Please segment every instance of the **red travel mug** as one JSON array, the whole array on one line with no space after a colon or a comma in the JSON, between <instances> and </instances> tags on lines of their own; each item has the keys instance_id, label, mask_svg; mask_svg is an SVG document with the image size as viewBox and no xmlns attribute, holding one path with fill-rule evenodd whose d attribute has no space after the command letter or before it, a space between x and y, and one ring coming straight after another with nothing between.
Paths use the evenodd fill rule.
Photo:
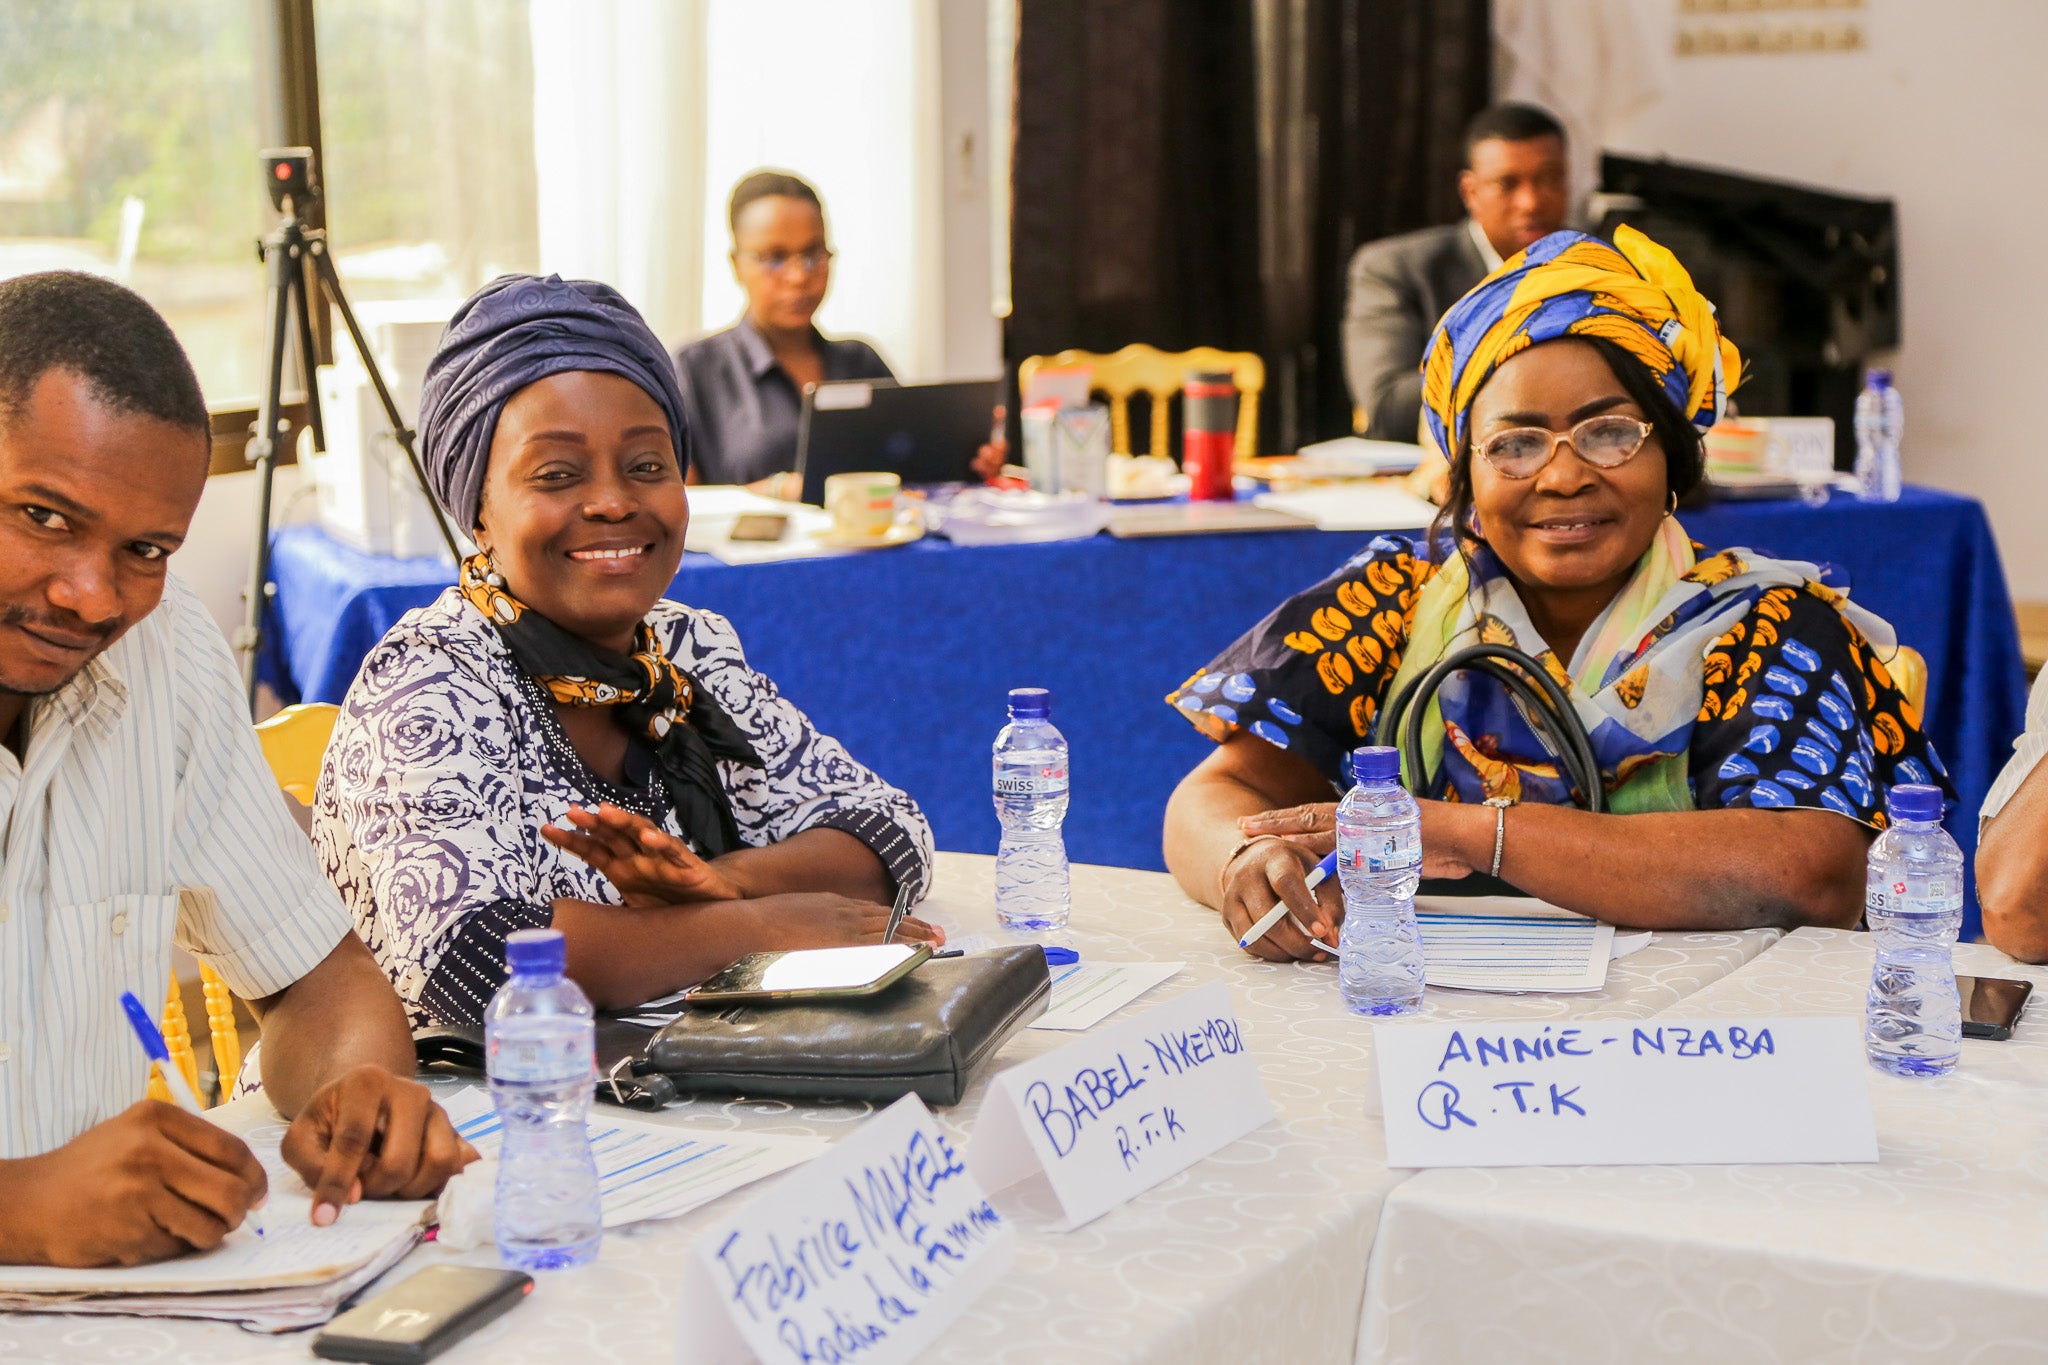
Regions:
<instances>
[{"instance_id":1,"label":"red travel mug","mask_svg":"<svg viewBox=\"0 0 2048 1365\"><path fill-rule=\"evenodd\" d=\"M1233 458L1236 418L1236 390L1233 377L1229 372L1192 372L1186 378L1183 391L1183 469L1190 479L1190 500L1233 501Z\"/></svg>"}]
</instances>

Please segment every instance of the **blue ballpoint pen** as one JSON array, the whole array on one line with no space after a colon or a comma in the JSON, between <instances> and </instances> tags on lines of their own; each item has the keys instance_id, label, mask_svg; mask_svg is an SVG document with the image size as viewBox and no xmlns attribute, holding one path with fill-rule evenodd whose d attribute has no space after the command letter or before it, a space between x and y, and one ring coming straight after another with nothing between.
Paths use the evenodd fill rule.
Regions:
<instances>
[{"instance_id":1,"label":"blue ballpoint pen","mask_svg":"<svg viewBox=\"0 0 2048 1365\"><path fill-rule=\"evenodd\" d=\"M120 1001L133 1030L149 1059L157 1063L159 1071L178 1106L195 1116L202 1115L203 1109L180 1068L172 1063L166 1043L146 1008L133 993L124 991ZM257 1210L253 1208L247 1212L247 1222L257 1236L264 1237L266 1233Z\"/></svg>"},{"instance_id":2,"label":"blue ballpoint pen","mask_svg":"<svg viewBox=\"0 0 2048 1365\"><path fill-rule=\"evenodd\" d=\"M1284 902L1275 907L1251 926L1239 942L1240 948L1246 948L1262 937L1289 912ZM1312 893L1336 870L1337 854L1333 851L1327 855L1310 871L1305 880L1308 890ZM1336 949L1311 937L1310 942L1318 949L1336 955ZM1306 935L1308 930L1296 922Z\"/></svg>"}]
</instances>

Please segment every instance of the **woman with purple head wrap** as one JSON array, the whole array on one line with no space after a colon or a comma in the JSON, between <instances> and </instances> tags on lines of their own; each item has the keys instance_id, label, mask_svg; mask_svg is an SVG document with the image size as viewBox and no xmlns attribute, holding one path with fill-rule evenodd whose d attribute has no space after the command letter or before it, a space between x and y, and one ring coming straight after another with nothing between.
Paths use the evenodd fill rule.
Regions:
<instances>
[{"instance_id":1,"label":"woman with purple head wrap","mask_svg":"<svg viewBox=\"0 0 2048 1365\"><path fill-rule=\"evenodd\" d=\"M660 406L669 423L680 464L687 465L683 403L669 358L639 313L613 287L597 282L507 274L487 284L461 306L447 326L423 383L418 431L424 465L436 499L455 525L472 533L499 414L512 394L549 375L569 371L608 372L632 381Z\"/></svg>"},{"instance_id":2,"label":"woman with purple head wrap","mask_svg":"<svg viewBox=\"0 0 2048 1365\"><path fill-rule=\"evenodd\" d=\"M504 975L504 937L520 928L555 926L567 936L570 971L600 1006L630 1006L697 981L753 950L879 941L899 889L917 900L929 885L930 831L913 801L860 765L748 665L726 620L665 598L681 559L687 521L685 412L667 356L635 308L606 284L508 275L479 290L450 321L423 387L419 445L433 495L479 547L461 566L458 586L402 619L366 661L344 704L316 803L315 839L363 934L414 1013L415 1022L474 1025ZM911 918L898 933L937 942L938 930Z\"/></svg>"}]
</instances>

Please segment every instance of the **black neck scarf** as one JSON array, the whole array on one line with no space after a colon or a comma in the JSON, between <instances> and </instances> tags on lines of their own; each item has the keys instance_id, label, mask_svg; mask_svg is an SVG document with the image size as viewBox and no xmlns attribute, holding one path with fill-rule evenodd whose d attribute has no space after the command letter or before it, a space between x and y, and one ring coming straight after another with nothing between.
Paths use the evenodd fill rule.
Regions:
<instances>
[{"instance_id":1,"label":"black neck scarf","mask_svg":"<svg viewBox=\"0 0 2048 1365\"><path fill-rule=\"evenodd\" d=\"M494 577L489 558L478 553L462 562L460 587L464 597L496 627L520 669L541 684L555 701L570 706L611 707L620 726L651 745L658 774L674 803L682 831L706 857L716 857L742 846L733 813L715 764L720 758L754 768L765 767L760 756L719 705L664 653L646 622L637 627L635 651L629 655L598 647L569 632L511 596Z\"/></svg>"}]
</instances>

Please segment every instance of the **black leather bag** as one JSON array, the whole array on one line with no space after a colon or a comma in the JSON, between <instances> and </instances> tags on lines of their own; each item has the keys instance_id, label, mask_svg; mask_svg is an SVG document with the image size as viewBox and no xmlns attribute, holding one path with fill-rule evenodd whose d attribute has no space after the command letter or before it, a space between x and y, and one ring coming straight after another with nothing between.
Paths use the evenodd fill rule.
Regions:
<instances>
[{"instance_id":1,"label":"black leather bag","mask_svg":"<svg viewBox=\"0 0 2048 1365\"><path fill-rule=\"evenodd\" d=\"M600 1098L636 1107L657 1108L678 1093L721 1093L753 1098L887 1102L913 1092L931 1106L959 1103L977 1069L1019 1029L1044 1012L1051 988L1044 951L1028 945L927 961L898 984L874 996L807 1003L767 1003L689 1010L654 1033L620 1019L599 1017L596 1033ZM422 1062L482 1070L481 1029L421 1029L414 1038Z\"/></svg>"}]
</instances>

